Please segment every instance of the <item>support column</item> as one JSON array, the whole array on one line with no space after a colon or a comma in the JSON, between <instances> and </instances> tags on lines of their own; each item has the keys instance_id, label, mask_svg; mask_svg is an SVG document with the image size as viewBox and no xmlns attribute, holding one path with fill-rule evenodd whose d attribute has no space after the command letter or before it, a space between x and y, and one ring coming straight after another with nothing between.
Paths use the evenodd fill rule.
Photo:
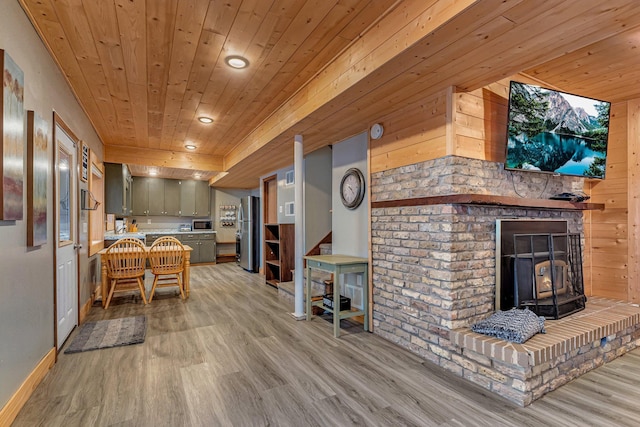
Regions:
<instances>
[{"instance_id":1,"label":"support column","mask_svg":"<svg viewBox=\"0 0 640 427\"><path fill-rule=\"evenodd\" d=\"M303 261L303 257L305 252L304 241L304 192L304 163L303 140L302 135L295 135L294 140L294 165L295 195L294 201L295 221L295 263L294 261L295 269L294 279L295 289L295 311L293 315L296 319L301 320L305 318L304 307Z\"/></svg>"}]
</instances>

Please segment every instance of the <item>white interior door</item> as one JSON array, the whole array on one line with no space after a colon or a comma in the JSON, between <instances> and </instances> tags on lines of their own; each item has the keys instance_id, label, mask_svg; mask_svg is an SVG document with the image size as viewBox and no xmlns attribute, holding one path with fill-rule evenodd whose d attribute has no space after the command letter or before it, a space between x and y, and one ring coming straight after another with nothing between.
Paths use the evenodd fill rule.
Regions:
<instances>
[{"instance_id":1,"label":"white interior door","mask_svg":"<svg viewBox=\"0 0 640 427\"><path fill-rule=\"evenodd\" d=\"M78 308L77 297L78 293L77 272L77 249L76 245L77 237L77 175L76 171L77 157L75 143L58 126L55 133L56 137L56 158L55 162L56 178L56 213L57 231L56 294L57 348L59 349L78 322Z\"/></svg>"}]
</instances>

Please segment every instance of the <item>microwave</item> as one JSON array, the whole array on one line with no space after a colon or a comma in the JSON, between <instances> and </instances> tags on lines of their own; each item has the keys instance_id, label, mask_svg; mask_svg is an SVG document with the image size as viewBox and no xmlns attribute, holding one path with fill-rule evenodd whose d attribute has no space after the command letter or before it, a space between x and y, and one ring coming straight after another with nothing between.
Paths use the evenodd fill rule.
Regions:
<instances>
[{"instance_id":1,"label":"microwave","mask_svg":"<svg viewBox=\"0 0 640 427\"><path fill-rule=\"evenodd\" d=\"M212 230L212 225L213 225L211 220L205 220L199 219L197 220L193 220L192 223L192 229L193 231L202 230Z\"/></svg>"}]
</instances>

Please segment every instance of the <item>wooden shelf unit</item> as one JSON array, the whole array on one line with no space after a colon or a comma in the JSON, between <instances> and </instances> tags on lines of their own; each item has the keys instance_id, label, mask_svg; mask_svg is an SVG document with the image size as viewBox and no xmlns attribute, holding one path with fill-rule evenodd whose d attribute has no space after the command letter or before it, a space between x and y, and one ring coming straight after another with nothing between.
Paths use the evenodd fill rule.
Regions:
<instances>
[{"instance_id":1,"label":"wooden shelf unit","mask_svg":"<svg viewBox=\"0 0 640 427\"><path fill-rule=\"evenodd\" d=\"M294 235L294 224L265 224L264 231L265 277L266 283L277 288L280 282L292 281L292 273L291 271L294 267L295 242Z\"/></svg>"}]
</instances>

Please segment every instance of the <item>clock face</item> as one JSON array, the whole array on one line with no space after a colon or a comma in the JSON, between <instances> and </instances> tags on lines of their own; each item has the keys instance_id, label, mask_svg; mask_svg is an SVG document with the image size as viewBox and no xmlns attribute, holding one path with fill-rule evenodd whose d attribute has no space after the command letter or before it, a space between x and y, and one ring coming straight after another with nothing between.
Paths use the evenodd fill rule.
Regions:
<instances>
[{"instance_id":1,"label":"clock face","mask_svg":"<svg viewBox=\"0 0 640 427\"><path fill-rule=\"evenodd\" d=\"M351 168L346 172L341 181L340 188L342 202L348 209L354 209L360 205L364 197L364 177L360 170L356 168Z\"/></svg>"}]
</instances>

